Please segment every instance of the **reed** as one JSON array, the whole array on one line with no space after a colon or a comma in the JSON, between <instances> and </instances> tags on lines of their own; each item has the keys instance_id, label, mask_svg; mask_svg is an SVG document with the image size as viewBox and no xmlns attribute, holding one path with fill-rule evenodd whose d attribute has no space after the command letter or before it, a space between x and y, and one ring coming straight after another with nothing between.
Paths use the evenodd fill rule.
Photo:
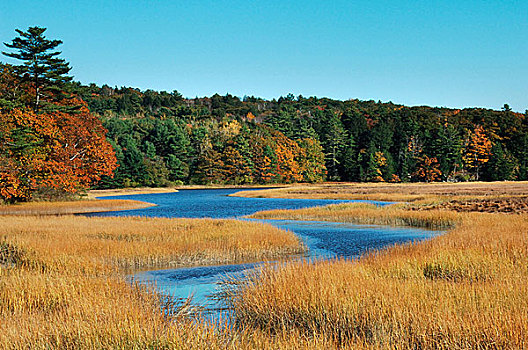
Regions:
<instances>
[{"instance_id":1,"label":"reed","mask_svg":"<svg viewBox=\"0 0 528 350\"><path fill-rule=\"evenodd\" d=\"M295 198L355 200L367 200L401 202L409 202L425 204L433 204L455 199L474 199L528 196L528 182L502 182L486 183L482 182L462 183L415 183L401 184L379 183L335 183L313 184L299 184L283 188L254 191L240 191L231 196L266 198Z\"/></svg>"},{"instance_id":2,"label":"reed","mask_svg":"<svg viewBox=\"0 0 528 350\"><path fill-rule=\"evenodd\" d=\"M461 219L457 213L449 211L414 211L408 210L406 205L394 205L382 207L371 204L359 203L345 203L343 204L337 204L321 207L316 207L293 210L274 210L258 212L250 216L251 218L262 219L279 219L313 221L323 221L346 222L358 224L370 224L423 227L430 229L445 229L453 227Z\"/></svg>"},{"instance_id":3,"label":"reed","mask_svg":"<svg viewBox=\"0 0 528 350\"><path fill-rule=\"evenodd\" d=\"M264 260L290 254L301 253L304 248L299 240L293 233L282 231L270 225L232 220L196 219L174 219L131 217L90 217L63 216L57 217L37 216L12 216L1 218L1 235L7 243L30 252L39 258L39 263L53 269L84 269L104 266L124 268L138 268L164 266L181 266L226 263L242 261Z\"/></svg>"},{"instance_id":4,"label":"reed","mask_svg":"<svg viewBox=\"0 0 528 350\"><path fill-rule=\"evenodd\" d=\"M236 313L228 326L218 327L188 317L183 304L174 308L147 286L130 285L122 276L125 269L270 259L303 251L303 247L293 234L262 224L229 220L121 218L92 218L68 216L0 216L0 348L5 349L321 349L341 348L350 349L528 349L528 215L461 213L445 210L416 211L415 202L381 207L365 204L344 204L292 211L274 211L259 213L254 217L416 226L450 230L445 234L423 242L393 246L366 254L359 259L274 264L263 267L226 294Z\"/></svg>"}]
</instances>

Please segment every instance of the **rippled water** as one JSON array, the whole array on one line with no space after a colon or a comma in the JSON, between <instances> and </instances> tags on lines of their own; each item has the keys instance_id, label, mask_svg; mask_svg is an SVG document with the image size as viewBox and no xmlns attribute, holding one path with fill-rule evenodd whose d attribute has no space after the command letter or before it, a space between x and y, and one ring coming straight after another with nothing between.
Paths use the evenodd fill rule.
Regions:
<instances>
[{"instance_id":1,"label":"rippled water","mask_svg":"<svg viewBox=\"0 0 528 350\"><path fill-rule=\"evenodd\" d=\"M157 204L157 206L144 209L120 211L92 214L99 216L127 216L136 215L152 217L175 217L198 218L208 217L213 218L233 218L252 214L258 211L277 209L295 209L347 202L342 200L285 199L228 197L228 195L241 191L237 189L208 189L206 190L182 190L172 193L131 195L121 196L104 197L100 199L132 199ZM368 201L360 201L382 205L388 204L390 202Z\"/></svg>"},{"instance_id":2,"label":"rippled water","mask_svg":"<svg viewBox=\"0 0 528 350\"><path fill-rule=\"evenodd\" d=\"M238 189L212 189L210 190L184 190L174 193L104 197L103 199L134 199L157 204L157 206L143 209L89 214L91 216L131 216L200 218L204 217L221 218L238 218L261 210L282 209L295 209L347 202L351 201L295 199L279 199L227 197ZM351 258L356 257L369 250L382 248L394 244L430 238L440 233L422 229L326 222L281 220L261 220L280 228L289 230L300 236L309 249L307 259L340 257ZM257 264L238 264L234 265L210 266L149 271L134 274L133 279L141 283L155 283L160 292L178 299L184 299L192 295L195 303L211 309L223 307L220 301L210 297L218 291L218 282L224 279L226 275L241 277ZM390 204L387 202L359 201L383 205Z\"/></svg>"}]
</instances>

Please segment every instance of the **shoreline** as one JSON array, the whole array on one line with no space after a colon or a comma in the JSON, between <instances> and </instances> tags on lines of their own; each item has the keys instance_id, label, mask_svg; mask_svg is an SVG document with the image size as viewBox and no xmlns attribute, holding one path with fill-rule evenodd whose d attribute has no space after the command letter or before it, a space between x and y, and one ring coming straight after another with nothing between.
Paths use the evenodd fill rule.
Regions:
<instances>
[{"instance_id":1,"label":"shoreline","mask_svg":"<svg viewBox=\"0 0 528 350\"><path fill-rule=\"evenodd\" d=\"M175 193L181 190L208 189L262 189L281 188L290 187L292 184L281 184L259 185L217 185L180 185L169 187L155 187L121 188L109 189L89 190L87 194L89 198L123 195L145 194L168 193Z\"/></svg>"},{"instance_id":2,"label":"shoreline","mask_svg":"<svg viewBox=\"0 0 528 350\"><path fill-rule=\"evenodd\" d=\"M87 213L105 212L126 210L141 209L156 206L156 204L133 200L116 200L89 199L87 200L66 201L56 202L29 202L10 205L4 205L0 206L0 216L38 216L61 215L88 214Z\"/></svg>"}]
</instances>

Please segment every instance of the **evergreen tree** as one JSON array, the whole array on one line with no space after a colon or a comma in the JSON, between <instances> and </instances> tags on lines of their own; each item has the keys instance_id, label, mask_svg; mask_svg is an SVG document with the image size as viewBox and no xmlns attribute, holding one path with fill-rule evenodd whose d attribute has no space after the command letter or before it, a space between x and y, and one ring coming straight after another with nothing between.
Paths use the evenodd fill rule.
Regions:
<instances>
[{"instance_id":1,"label":"evergreen tree","mask_svg":"<svg viewBox=\"0 0 528 350\"><path fill-rule=\"evenodd\" d=\"M343 180L350 181L360 181L360 162L359 160L360 156L356 141L352 134L351 136L350 134L347 147L344 154L343 165Z\"/></svg>"},{"instance_id":2,"label":"evergreen tree","mask_svg":"<svg viewBox=\"0 0 528 350\"><path fill-rule=\"evenodd\" d=\"M328 172L328 179L332 181L340 180L339 171L339 166L342 160L343 154L346 144L347 133L342 123L339 115L333 112L327 120L327 126L323 136L323 144L326 156L326 165Z\"/></svg>"},{"instance_id":3,"label":"evergreen tree","mask_svg":"<svg viewBox=\"0 0 528 350\"><path fill-rule=\"evenodd\" d=\"M497 181L506 180L514 180L515 178L514 174L516 166L518 162L507 150L502 147L500 143L495 143L491 149L491 155L490 159L488 163L486 163L484 172L483 176L485 180Z\"/></svg>"},{"instance_id":4,"label":"evergreen tree","mask_svg":"<svg viewBox=\"0 0 528 350\"><path fill-rule=\"evenodd\" d=\"M47 28L35 27L29 27L26 32L16 29L19 36L13 39L11 43L3 43L6 47L16 50L15 52L2 52L5 56L23 61L23 65L14 65L14 72L21 83L28 83L33 93L33 98L32 107L37 113L41 107L43 101L54 100L61 100L64 96L63 92L65 84L71 81L73 78L67 75L71 69L68 62L58 57L61 53L60 51L53 51L63 42L60 40L49 40L43 35Z\"/></svg>"},{"instance_id":5,"label":"evergreen tree","mask_svg":"<svg viewBox=\"0 0 528 350\"><path fill-rule=\"evenodd\" d=\"M434 153L439 162L439 169L442 174L442 180L446 181L451 179L453 175L462 165L462 142L456 130L452 124L445 124L438 132L437 137L433 139L432 144Z\"/></svg>"}]
</instances>

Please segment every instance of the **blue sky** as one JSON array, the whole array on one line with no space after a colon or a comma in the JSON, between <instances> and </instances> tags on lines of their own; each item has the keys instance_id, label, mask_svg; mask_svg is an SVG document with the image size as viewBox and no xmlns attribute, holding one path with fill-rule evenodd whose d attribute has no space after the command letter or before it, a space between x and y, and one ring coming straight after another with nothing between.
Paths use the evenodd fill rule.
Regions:
<instances>
[{"instance_id":1,"label":"blue sky","mask_svg":"<svg viewBox=\"0 0 528 350\"><path fill-rule=\"evenodd\" d=\"M528 107L528 1L447 0L275 1L182 1L156 0L144 1L124 0L60 1L0 0L0 41L8 42L16 35L14 28L25 29L34 25L48 27L47 37L63 39L62 54L73 66L72 75L81 82L171 91L176 90L188 97L230 93L238 96L253 95L268 98L276 98L289 93L342 99L355 98L388 101L410 105L499 108L507 102L514 110L524 112Z\"/></svg>"}]
</instances>

